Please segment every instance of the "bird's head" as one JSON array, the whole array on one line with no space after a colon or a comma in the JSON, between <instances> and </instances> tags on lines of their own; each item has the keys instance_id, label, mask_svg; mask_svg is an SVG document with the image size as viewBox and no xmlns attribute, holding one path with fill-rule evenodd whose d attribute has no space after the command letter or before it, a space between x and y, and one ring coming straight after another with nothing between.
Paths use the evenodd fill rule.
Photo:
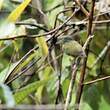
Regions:
<instances>
[{"instance_id":1,"label":"bird's head","mask_svg":"<svg viewBox=\"0 0 110 110\"><path fill-rule=\"evenodd\" d=\"M86 57L85 51L84 50L82 46L76 41L69 37L67 37L59 39L57 43L62 45L62 48L63 52L67 54L68 55L75 57Z\"/></svg>"}]
</instances>

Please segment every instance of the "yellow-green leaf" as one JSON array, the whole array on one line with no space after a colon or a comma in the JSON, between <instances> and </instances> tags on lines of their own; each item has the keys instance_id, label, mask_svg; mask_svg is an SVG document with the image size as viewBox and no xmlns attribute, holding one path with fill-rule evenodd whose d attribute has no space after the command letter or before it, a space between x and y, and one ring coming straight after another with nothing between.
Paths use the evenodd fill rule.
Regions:
<instances>
[{"instance_id":1,"label":"yellow-green leaf","mask_svg":"<svg viewBox=\"0 0 110 110\"><path fill-rule=\"evenodd\" d=\"M1 10L3 3L4 0L0 0L0 10Z\"/></svg>"},{"instance_id":2,"label":"yellow-green leaf","mask_svg":"<svg viewBox=\"0 0 110 110\"><path fill-rule=\"evenodd\" d=\"M42 52L43 57L44 56L47 56L48 54L48 47L46 41L44 37L43 37L36 38L37 41L40 48Z\"/></svg>"},{"instance_id":3,"label":"yellow-green leaf","mask_svg":"<svg viewBox=\"0 0 110 110\"><path fill-rule=\"evenodd\" d=\"M10 14L7 19L9 21L14 22L19 18L21 14L27 6L31 1L32 0L24 0L24 2L23 2Z\"/></svg>"},{"instance_id":4,"label":"yellow-green leaf","mask_svg":"<svg viewBox=\"0 0 110 110\"><path fill-rule=\"evenodd\" d=\"M50 78L43 80L34 82L30 84L29 84L26 86L22 88L17 92L14 94L14 97L17 104L22 102L29 94L37 90L37 88L38 88L43 85L46 85L48 83L49 79Z\"/></svg>"},{"instance_id":5,"label":"yellow-green leaf","mask_svg":"<svg viewBox=\"0 0 110 110\"><path fill-rule=\"evenodd\" d=\"M44 97L42 95L44 87L44 85L41 85L38 89L35 95L41 104L42 101L42 97Z\"/></svg>"}]
</instances>

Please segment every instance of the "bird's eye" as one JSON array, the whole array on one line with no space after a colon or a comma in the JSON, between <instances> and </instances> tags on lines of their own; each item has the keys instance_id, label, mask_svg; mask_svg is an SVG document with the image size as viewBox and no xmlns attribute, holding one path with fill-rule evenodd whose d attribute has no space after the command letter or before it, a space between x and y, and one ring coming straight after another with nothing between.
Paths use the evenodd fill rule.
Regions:
<instances>
[{"instance_id":1,"label":"bird's eye","mask_svg":"<svg viewBox=\"0 0 110 110\"><path fill-rule=\"evenodd\" d=\"M80 57L86 57L86 55L84 51L81 51L80 53Z\"/></svg>"}]
</instances>

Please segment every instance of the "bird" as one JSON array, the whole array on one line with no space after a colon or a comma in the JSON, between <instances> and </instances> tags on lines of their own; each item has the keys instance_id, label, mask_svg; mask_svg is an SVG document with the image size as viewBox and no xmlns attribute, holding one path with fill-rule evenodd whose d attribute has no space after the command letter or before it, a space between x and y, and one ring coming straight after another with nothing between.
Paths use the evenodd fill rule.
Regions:
<instances>
[{"instance_id":1,"label":"bird","mask_svg":"<svg viewBox=\"0 0 110 110\"><path fill-rule=\"evenodd\" d=\"M68 55L76 58L77 57L82 57L80 58L85 57L86 57L85 51L84 50L82 46L80 45L82 44L80 44L76 41L69 37L64 37L66 38L61 39L63 38L59 39L62 41L57 41L62 44L62 51L66 54Z\"/></svg>"}]
</instances>

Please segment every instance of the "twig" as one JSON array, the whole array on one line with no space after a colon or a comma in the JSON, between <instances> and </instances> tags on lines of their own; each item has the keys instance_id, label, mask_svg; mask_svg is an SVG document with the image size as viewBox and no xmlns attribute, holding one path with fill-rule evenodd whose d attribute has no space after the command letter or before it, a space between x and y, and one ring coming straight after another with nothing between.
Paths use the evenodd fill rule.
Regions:
<instances>
[{"instance_id":1,"label":"twig","mask_svg":"<svg viewBox=\"0 0 110 110\"><path fill-rule=\"evenodd\" d=\"M43 25L39 24L28 23L22 22L16 22L15 25L28 25L32 26L37 27L42 30L46 31L44 32L48 32L50 31L45 28L44 27Z\"/></svg>"},{"instance_id":2,"label":"twig","mask_svg":"<svg viewBox=\"0 0 110 110\"><path fill-rule=\"evenodd\" d=\"M83 89L83 85L80 85L83 83L86 72L86 66L88 57L89 49L88 51L90 42L92 40L92 38L89 42L89 45L88 43L86 53L87 57L83 59L83 65L81 70L80 79L77 90L76 95L75 105L76 104L80 105L78 104L80 104L80 100L82 95ZM92 5L90 14L89 18L88 29L87 37L91 36L92 34L92 27L93 17L95 2L95 0L92 0ZM74 109L76 110L79 110L79 105L78 108Z\"/></svg>"},{"instance_id":3,"label":"twig","mask_svg":"<svg viewBox=\"0 0 110 110\"><path fill-rule=\"evenodd\" d=\"M97 63L105 54L110 46L110 41L108 41L107 45L106 45L97 58L92 65L91 68L93 68Z\"/></svg>"},{"instance_id":4,"label":"twig","mask_svg":"<svg viewBox=\"0 0 110 110\"><path fill-rule=\"evenodd\" d=\"M106 77L99 78L91 81L85 82L84 81L83 85L88 85L101 81L108 79L110 79L110 76L104 76Z\"/></svg>"},{"instance_id":5,"label":"twig","mask_svg":"<svg viewBox=\"0 0 110 110\"><path fill-rule=\"evenodd\" d=\"M62 13L64 13L68 11L71 11L71 9L66 9L62 11L57 14L55 19L54 28L55 29L57 22L58 16Z\"/></svg>"},{"instance_id":6,"label":"twig","mask_svg":"<svg viewBox=\"0 0 110 110\"><path fill-rule=\"evenodd\" d=\"M88 23L88 21L85 21L84 20L76 22L72 23L71 23L68 24L67 22L66 26L74 26L87 25ZM97 24L110 23L110 20L102 20L98 21L93 21L92 24Z\"/></svg>"},{"instance_id":7,"label":"twig","mask_svg":"<svg viewBox=\"0 0 110 110\"><path fill-rule=\"evenodd\" d=\"M75 82L76 76L77 71L79 63L80 63L80 58L77 58L75 62L76 62L72 67L72 71L71 78L69 86L67 95L65 105L64 110L67 110L69 106L69 104L72 94L73 87Z\"/></svg>"},{"instance_id":8,"label":"twig","mask_svg":"<svg viewBox=\"0 0 110 110\"><path fill-rule=\"evenodd\" d=\"M80 62L80 58L78 58L78 60L77 58L75 62L77 63L73 65L72 70L72 76L70 82L68 91L66 99L66 101L65 105L64 110L67 110L69 106L70 99L72 95L73 85L74 87L74 80L75 82L77 72L78 66ZM86 41L88 42L90 40ZM86 48L85 46L84 48ZM87 45L87 42L86 44Z\"/></svg>"},{"instance_id":9,"label":"twig","mask_svg":"<svg viewBox=\"0 0 110 110\"><path fill-rule=\"evenodd\" d=\"M75 28L74 30L73 27L69 27L67 28L63 31L57 34L55 37L57 37L61 36L66 32L72 29L74 31L75 31L79 30Z\"/></svg>"},{"instance_id":10,"label":"twig","mask_svg":"<svg viewBox=\"0 0 110 110\"><path fill-rule=\"evenodd\" d=\"M27 71L37 62L41 59L41 57L36 60L30 65L25 69L19 73L14 77L8 81L7 80L6 84L10 84L12 82L20 76Z\"/></svg>"},{"instance_id":11,"label":"twig","mask_svg":"<svg viewBox=\"0 0 110 110\"><path fill-rule=\"evenodd\" d=\"M61 88L61 76L63 75L61 74L61 65L59 65L60 63L58 63L58 61L56 61L57 62L57 68L60 68L57 70L57 73L58 73L58 92L57 92L57 96L56 96L56 104L58 104L58 101L62 101L62 99L61 99L64 96L62 95L62 88ZM73 29L73 27L69 27L65 29L64 31L61 32L56 35L55 38L60 36L65 33L63 33L71 29ZM75 31L76 29L74 29ZM56 45L55 45L56 46ZM56 47L57 48L57 47ZM59 67L60 66L60 67ZM58 71L59 70L59 71Z\"/></svg>"},{"instance_id":12,"label":"twig","mask_svg":"<svg viewBox=\"0 0 110 110\"><path fill-rule=\"evenodd\" d=\"M93 40L94 35L90 35L87 39L83 47L84 50L86 50L87 46L91 40L92 38Z\"/></svg>"},{"instance_id":13,"label":"twig","mask_svg":"<svg viewBox=\"0 0 110 110\"><path fill-rule=\"evenodd\" d=\"M62 28L61 25L60 26L48 32L42 34L34 35L25 35L27 34L23 35L14 36L10 37L0 38L0 41L5 40L13 40L23 38L35 38L43 36L49 35ZM87 22L85 21L81 21L83 22L77 22L69 24L63 23L65 24L62 25L65 25L66 24L67 26L74 25L87 24ZM94 21L93 24L97 24L108 23L110 22L110 20L102 20L100 21Z\"/></svg>"},{"instance_id":14,"label":"twig","mask_svg":"<svg viewBox=\"0 0 110 110\"><path fill-rule=\"evenodd\" d=\"M41 57L34 61L29 67L19 73L18 73L18 75L16 75L15 77L8 81L8 82L5 83L8 84L12 82L24 73L29 70L35 63L38 62L41 58ZM48 63L43 66L42 67L40 66L39 69L36 71L36 73L40 72L42 69L44 69L45 67L48 66L50 63ZM62 54L60 54L59 56L56 57L57 60L59 57L61 57ZM49 61L52 62L53 60ZM45 60L45 59L44 59ZM41 67L41 68L40 68Z\"/></svg>"},{"instance_id":15,"label":"twig","mask_svg":"<svg viewBox=\"0 0 110 110\"><path fill-rule=\"evenodd\" d=\"M79 6L81 10L86 16L87 17L89 17L89 13L88 12L83 6L80 2L80 0L72 0L76 2L75 3Z\"/></svg>"},{"instance_id":16,"label":"twig","mask_svg":"<svg viewBox=\"0 0 110 110\"><path fill-rule=\"evenodd\" d=\"M40 68L36 71L36 73L40 72L40 71L50 64L50 63L54 61L52 59L51 61ZM57 59L63 55L61 53L60 55L55 58Z\"/></svg>"},{"instance_id":17,"label":"twig","mask_svg":"<svg viewBox=\"0 0 110 110\"><path fill-rule=\"evenodd\" d=\"M8 75L10 75L14 72L23 61L26 60L27 57L31 54L37 49L40 47L37 46L33 48L27 53L18 61L16 65L11 71L12 72L9 71ZM7 80L6 78L5 83ZM8 77L9 77L10 76L8 76Z\"/></svg>"},{"instance_id":18,"label":"twig","mask_svg":"<svg viewBox=\"0 0 110 110\"><path fill-rule=\"evenodd\" d=\"M0 41L5 40L13 40L17 38L34 38L43 36L50 35L55 32L63 28L64 25L65 27L65 24L69 21L71 21L69 20L73 17L77 10L73 13L72 13L70 17L66 20L65 21L65 22L56 28L46 33L35 35L23 35L11 37L7 37L3 38L5 37L1 38L0 37Z\"/></svg>"},{"instance_id":19,"label":"twig","mask_svg":"<svg viewBox=\"0 0 110 110\"><path fill-rule=\"evenodd\" d=\"M49 35L55 32L58 28L56 28L46 33L35 35L21 35L9 37L4 38L0 38L0 41L5 40L13 40L23 38L35 38L43 36ZM110 20L102 20L100 21L96 21L92 23L94 24L98 24L105 23L109 23L110 21ZM68 26L73 25L75 24L76 25L84 24L87 24L87 22L83 22L83 21L79 23L78 22L70 24L68 24L64 23ZM61 30L61 27L60 28Z\"/></svg>"}]
</instances>

